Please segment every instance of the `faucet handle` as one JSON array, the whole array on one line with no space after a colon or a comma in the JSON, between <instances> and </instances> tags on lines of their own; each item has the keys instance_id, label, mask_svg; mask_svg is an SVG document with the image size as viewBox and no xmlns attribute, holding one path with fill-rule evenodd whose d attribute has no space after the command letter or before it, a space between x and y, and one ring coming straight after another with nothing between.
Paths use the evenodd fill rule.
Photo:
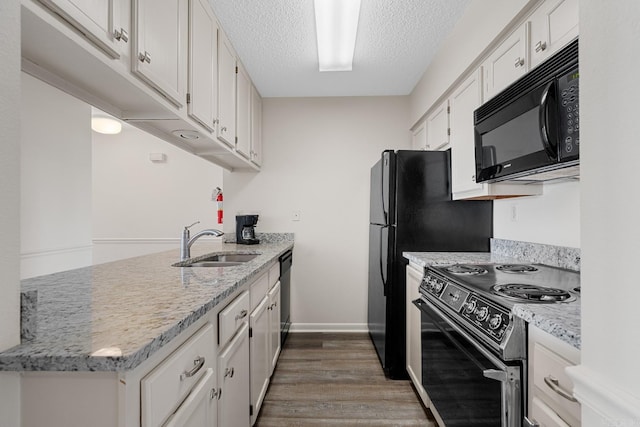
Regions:
<instances>
[{"instance_id":1,"label":"faucet handle","mask_svg":"<svg viewBox=\"0 0 640 427\"><path fill-rule=\"evenodd\" d=\"M194 226L195 225L200 223L200 221L197 221L188 226L185 226L185 231L186 231L190 230L188 229Z\"/></svg>"}]
</instances>

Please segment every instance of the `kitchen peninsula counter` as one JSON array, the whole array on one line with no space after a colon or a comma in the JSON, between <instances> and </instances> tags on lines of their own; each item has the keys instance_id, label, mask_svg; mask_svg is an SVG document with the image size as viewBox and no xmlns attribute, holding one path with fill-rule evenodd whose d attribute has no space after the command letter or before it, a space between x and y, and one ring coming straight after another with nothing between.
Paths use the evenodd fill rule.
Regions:
<instances>
[{"instance_id":1,"label":"kitchen peninsula counter","mask_svg":"<svg viewBox=\"0 0 640 427\"><path fill-rule=\"evenodd\" d=\"M516 316L578 349L581 347L580 296L575 301L566 303L548 304L528 304L516 303L512 309L512 313ZM402 255L415 265L425 268L431 265L449 265L459 263L475 264L492 263L530 263L534 261L525 260L500 254L489 252L476 253L472 252L406 252ZM543 259L537 259L535 263L545 263ZM547 261L547 265L553 265L554 261Z\"/></svg>"},{"instance_id":2,"label":"kitchen peninsula counter","mask_svg":"<svg viewBox=\"0 0 640 427\"><path fill-rule=\"evenodd\" d=\"M9 371L127 371L135 368L214 308L226 302L229 296L265 271L286 251L294 247L293 234L260 234L261 243L256 245L238 245L231 243L200 241L192 245L192 259L196 260L215 253L256 253L261 255L248 262L233 267L173 267L179 260L179 249L22 280L23 295L38 298L30 304L23 304L23 310L32 305L33 312L23 319L23 337L22 344L0 353L0 370Z\"/></svg>"}]
</instances>

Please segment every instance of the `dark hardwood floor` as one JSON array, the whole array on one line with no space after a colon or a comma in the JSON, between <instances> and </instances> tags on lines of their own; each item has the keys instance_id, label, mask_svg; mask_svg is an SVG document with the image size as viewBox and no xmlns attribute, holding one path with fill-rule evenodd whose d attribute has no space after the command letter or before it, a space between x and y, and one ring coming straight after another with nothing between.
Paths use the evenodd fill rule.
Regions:
<instances>
[{"instance_id":1,"label":"dark hardwood floor","mask_svg":"<svg viewBox=\"0 0 640 427\"><path fill-rule=\"evenodd\" d=\"M323 426L437 426L429 411L423 408L409 381L390 380L385 378L370 338L367 333L290 333L273 376L255 427L278 427L295 426L300 427Z\"/></svg>"}]
</instances>

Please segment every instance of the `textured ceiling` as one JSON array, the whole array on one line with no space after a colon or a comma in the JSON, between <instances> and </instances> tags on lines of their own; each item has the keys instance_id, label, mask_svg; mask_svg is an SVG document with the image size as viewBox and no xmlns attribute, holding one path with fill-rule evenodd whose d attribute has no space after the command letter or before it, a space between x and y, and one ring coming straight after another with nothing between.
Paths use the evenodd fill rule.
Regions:
<instances>
[{"instance_id":1,"label":"textured ceiling","mask_svg":"<svg viewBox=\"0 0 640 427\"><path fill-rule=\"evenodd\" d=\"M216 16L262 96L267 97L350 96L405 95L410 93L444 40L461 16L470 0L362 0L352 72L319 72L318 67L313 0L210 0Z\"/></svg>"}]
</instances>

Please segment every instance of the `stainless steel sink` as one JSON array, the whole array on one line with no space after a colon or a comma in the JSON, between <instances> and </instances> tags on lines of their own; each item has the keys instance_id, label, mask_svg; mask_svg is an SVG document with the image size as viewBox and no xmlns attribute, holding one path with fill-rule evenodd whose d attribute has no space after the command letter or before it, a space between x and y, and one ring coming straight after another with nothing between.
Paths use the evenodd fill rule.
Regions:
<instances>
[{"instance_id":1,"label":"stainless steel sink","mask_svg":"<svg viewBox=\"0 0 640 427\"><path fill-rule=\"evenodd\" d=\"M190 262L186 261L172 265L178 267L223 267L238 266L250 261L260 255L258 254L217 254L202 258L195 262Z\"/></svg>"}]
</instances>

